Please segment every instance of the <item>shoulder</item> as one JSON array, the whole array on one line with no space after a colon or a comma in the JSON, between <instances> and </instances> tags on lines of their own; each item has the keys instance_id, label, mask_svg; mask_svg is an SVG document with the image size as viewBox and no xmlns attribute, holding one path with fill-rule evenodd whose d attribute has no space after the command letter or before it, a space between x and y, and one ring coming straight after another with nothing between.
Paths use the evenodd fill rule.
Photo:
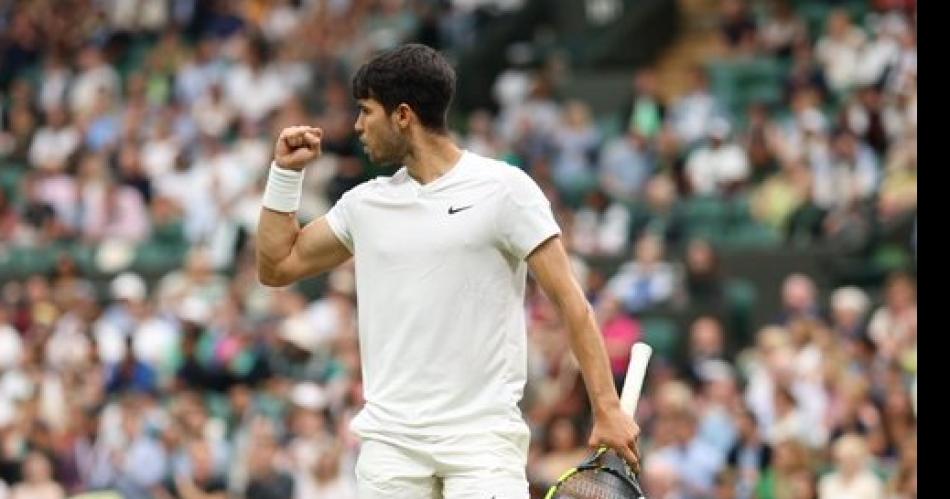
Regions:
<instances>
[{"instance_id":1,"label":"shoulder","mask_svg":"<svg viewBox=\"0 0 950 499\"><path fill-rule=\"evenodd\" d=\"M379 176L365 181L353 187L342 195L341 199L350 202L358 201L364 198L375 194L384 193L398 186L407 181L407 176L404 166L390 176Z\"/></svg>"},{"instance_id":2,"label":"shoulder","mask_svg":"<svg viewBox=\"0 0 950 499\"><path fill-rule=\"evenodd\" d=\"M523 170L504 161L492 159L469 153L472 158L471 165L481 179L492 184L504 194L517 199L522 199L526 196L532 197L543 195L536 181Z\"/></svg>"}]
</instances>

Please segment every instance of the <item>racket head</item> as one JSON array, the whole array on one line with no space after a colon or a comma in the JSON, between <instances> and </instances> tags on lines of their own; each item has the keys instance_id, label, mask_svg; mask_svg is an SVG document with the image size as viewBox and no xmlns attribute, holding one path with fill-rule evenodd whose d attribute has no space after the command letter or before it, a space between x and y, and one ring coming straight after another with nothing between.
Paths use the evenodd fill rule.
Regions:
<instances>
[{"instance_id":1,"label":"racket head","mask_svg":"<svg viewBox=\"0 0 950 499\"><path fill-rule=\"evenodd\" d=\"M641 485L624 460L612 450L602 447L585 462L561 476L557 483L549 489L545 499L637 499L644 498Z\"/></svg>"}]
</instances>

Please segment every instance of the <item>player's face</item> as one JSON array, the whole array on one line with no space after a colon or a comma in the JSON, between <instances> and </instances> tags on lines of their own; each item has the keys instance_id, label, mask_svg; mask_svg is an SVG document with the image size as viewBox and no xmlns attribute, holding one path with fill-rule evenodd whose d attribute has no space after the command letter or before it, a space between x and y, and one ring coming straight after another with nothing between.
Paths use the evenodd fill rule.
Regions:
<instances>
[{"instance_id":1,"label":"player's face","mask_svg":"<svg viewBox=\"0 0 950 499\"><path fill-rule=\"evenodd\" d=\"M408 153L408 141L399 130L395 122L395 113L387 113L383 105L374 99L358 99L359 113L354 128L363 146L364 150L372 162L381 165L399 165Z\"/></svg>"}]
</instances>

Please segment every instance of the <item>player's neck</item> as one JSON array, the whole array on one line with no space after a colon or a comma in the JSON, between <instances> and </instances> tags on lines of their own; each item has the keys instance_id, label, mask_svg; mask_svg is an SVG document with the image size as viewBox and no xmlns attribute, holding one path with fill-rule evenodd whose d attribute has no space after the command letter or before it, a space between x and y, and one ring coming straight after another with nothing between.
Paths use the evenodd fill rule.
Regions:
<instances>
[{"instance_id":1,"label":"player's neck","mask_svg":"<svg viewBox=\"0 0 950 499\"><path fill-rule=\"evenodd\" d=\"M404 162L410 175L419 183L425 185L439 178L457 164L463 152L451 139L449 135L422 133L413 140L411 149Z\"/></svg>"}]
</instances>

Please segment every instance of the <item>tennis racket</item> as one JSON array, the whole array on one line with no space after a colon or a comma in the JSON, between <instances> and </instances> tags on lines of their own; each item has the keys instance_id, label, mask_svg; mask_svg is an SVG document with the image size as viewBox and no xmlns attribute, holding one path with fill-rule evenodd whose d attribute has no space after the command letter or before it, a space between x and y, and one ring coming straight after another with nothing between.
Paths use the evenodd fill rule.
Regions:
<instances>
[{"instance_id":1,"label":"tennis racket","mask_svg":"<svg viewBox=\"0 0 950 499\"><path fill-rule=\"evenodd\" d=\"M601 447L582 463L563 474L547 493L544 499L634 499L645 498L638 478L623 459L614 451L606 447ZM645 343L639 342L633 345L620 400L622 410L631 416L635 413L652 348Z\"/></svg>"}]
</instances>

